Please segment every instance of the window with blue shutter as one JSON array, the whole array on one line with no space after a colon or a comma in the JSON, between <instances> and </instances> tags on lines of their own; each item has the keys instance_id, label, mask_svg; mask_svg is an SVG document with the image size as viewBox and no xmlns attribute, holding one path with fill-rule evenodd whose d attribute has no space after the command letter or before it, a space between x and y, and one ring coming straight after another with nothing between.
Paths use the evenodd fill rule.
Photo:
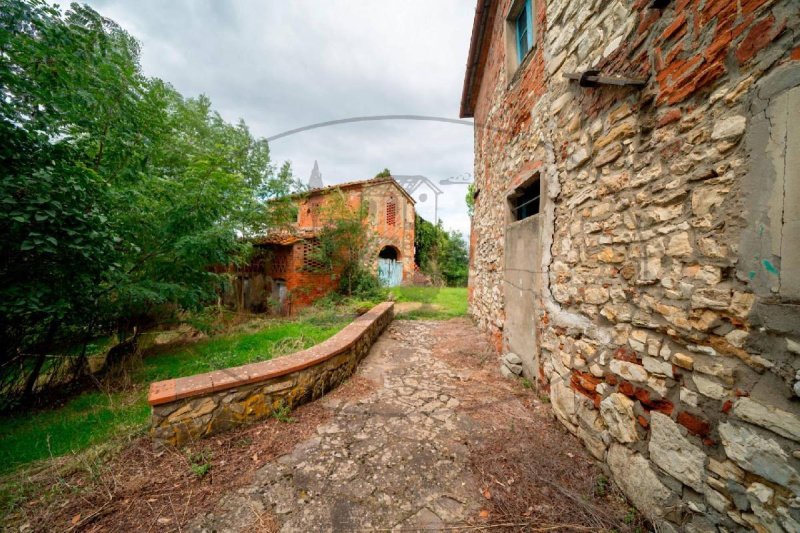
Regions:
<instances>
[{"instance_id":1,"label":"window with blue shutter","mask_svg":"<svg viewBox=\"0 0 800 533\"><path fill-rule=\"evenodd\" d=\"M531 0L524 0L522 8L515 21L517 50L520 63L532 46L533 41L532 22Z\"/></svg>"}]
</instances>

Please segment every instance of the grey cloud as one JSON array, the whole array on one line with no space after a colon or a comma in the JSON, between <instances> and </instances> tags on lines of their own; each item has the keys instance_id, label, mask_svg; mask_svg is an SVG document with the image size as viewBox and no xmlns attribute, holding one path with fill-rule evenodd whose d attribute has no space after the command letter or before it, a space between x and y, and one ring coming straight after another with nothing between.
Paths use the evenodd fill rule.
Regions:
<instances>
[{"instance_id":1,"label":"grey cloud","mask_svg":"<svg viewBox=\"0 0 800 533\"><path fill-rule=\"evenodd\" d=\"M244 119L255 134L264 137L311 123L370 114L421 114L457 118L457 114L474 6L472 1L459 0L380 2L362 0L322 1L275 1L116 0L92 0L88 3L120 24L141 41L144 72L170 82L185 95L208 94L217 110L228 120ZM318 160L327 184L370 177L386 166L398 174L421 174L439 180L473 170L472 128L436 123L379 122L342 125L298 134L270 144L275 163L291 159L296 176L307 180L314 160ZM468 231L463 186L449 186L440 200L439 214L448 228ZM422 216L433 217L428 201L417 206Z\"/></svg>"}]
</instances>

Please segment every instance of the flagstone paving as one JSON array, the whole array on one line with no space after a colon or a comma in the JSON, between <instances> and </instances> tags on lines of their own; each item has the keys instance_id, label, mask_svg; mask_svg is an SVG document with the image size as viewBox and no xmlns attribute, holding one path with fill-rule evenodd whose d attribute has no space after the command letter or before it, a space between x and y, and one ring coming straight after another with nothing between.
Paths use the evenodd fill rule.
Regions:
<instances>
[{"instance_id":1,"label":"flagstone paving","mask_svg":"<svg viewBox=\"0 0 800 533\"><path fill-rule=\"evenodd\" d=\"M562 519L564 513L549 487L577 478L587 482L583 490L591 493L596 463L573 437L553 422L551 407L516 382L499 377L499 360L483 336L468 319L441 321L395 320L379 338L352 379L373 384L361 396L334 393L317 401L333 415L317 428L314 436L298 444L293 450L257 470L250 485L224 495L214 511L197 516L184 531L202 532L279 531L427 531L481 527L510 515L526 526L548 516L550 521ZM507 496L521 488L521 508L512 515L507 500L505 516L492 512L493 493L503 487ZM484 454L493 453L512 472L475 473L486 466ZM526 460L528 453L548 456L545 463L533 461L526 479L512 461ZM622 500L615 505L623 514L627 509ZM577 518L587 525L595 524L585 516Z\"/></svg>"},{"instance_id":2,"label":"flagstone paving","mask_svg":"<svg viewBox=\"0 0 800 533\"><path fill-rule=\"evenodd\" d=\"M468 516L477 516L480 496L468 465L467 441L473 421L458 412L457 388L469 378L469 371L455 369L431 355L437 322L396 321L376 343L357 373L377 383L377 390L368 397L352 401L324 399L319 400L336 413L330 423L320 426L315 437L296 447L293 452L267 465L257 472L252 486L224 498L219 511L202 517L191 527L192 531L239 531L252 527L254 520L266 511L271 512L283 531L316 531L384 528L437 529L448 524L463 523Z\"/></svg>"}]
</instances>

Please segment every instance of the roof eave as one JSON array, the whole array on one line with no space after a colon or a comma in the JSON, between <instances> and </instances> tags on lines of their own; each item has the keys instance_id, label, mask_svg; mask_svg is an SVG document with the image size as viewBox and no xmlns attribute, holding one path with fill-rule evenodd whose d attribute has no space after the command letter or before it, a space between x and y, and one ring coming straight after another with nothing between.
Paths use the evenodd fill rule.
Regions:
<instances>
[{"instance_id":1,"label":"roof eave","mask_svg":"<svg viewBox=\"0 0 800 533\"><path fill-rule=\"evenodd\" d=\"M473 118L478 86L483 73L485 62L484 46L486 42L485 36L491 12L491 6L492 0L477 0L469 51L467 61L467 65L461 99L459 117L464 118Z\"/></svg>"}]
</instances>

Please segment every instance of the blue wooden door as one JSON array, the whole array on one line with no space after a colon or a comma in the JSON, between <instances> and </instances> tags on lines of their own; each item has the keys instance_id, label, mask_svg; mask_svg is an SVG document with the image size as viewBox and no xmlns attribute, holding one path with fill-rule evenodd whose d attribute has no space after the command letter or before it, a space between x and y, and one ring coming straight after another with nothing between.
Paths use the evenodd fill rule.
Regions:
<instances>
[{"instance_id":1,"label":"blue wooden door","mask_svg":"<svg viewBox=\"0 0 800 533\"><path fill-rule=\"evenodd\" d=\"M380 281L383 286L391 287L400 285L402 281L402 266L397 260L385 258L378 258L378 276Z\"/></svg>"}]
</instances>

